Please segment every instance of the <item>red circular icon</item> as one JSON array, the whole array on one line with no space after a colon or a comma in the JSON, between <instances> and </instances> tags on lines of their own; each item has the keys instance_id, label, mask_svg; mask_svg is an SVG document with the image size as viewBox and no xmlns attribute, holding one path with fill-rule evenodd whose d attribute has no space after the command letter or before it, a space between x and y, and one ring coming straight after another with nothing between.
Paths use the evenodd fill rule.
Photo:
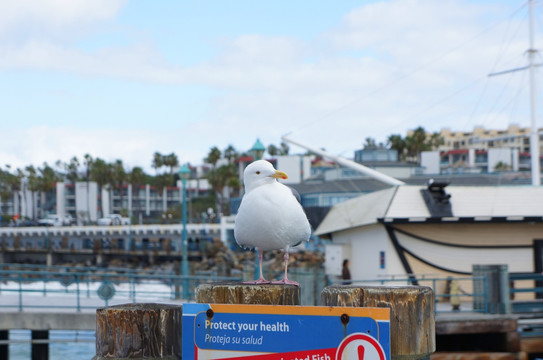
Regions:
<instances>
[{"instance_id":1,"label":"red circular icon","mask_svg":"<svg viewBox=\"0 0 543 360\"><path fill-rule=\"evenodd\" d=\"M373 337L367 334L361 333L354 333L344 338L336 353L336 360L387 360L383 349L377 340Z\"/></svg>"}]
</instances>

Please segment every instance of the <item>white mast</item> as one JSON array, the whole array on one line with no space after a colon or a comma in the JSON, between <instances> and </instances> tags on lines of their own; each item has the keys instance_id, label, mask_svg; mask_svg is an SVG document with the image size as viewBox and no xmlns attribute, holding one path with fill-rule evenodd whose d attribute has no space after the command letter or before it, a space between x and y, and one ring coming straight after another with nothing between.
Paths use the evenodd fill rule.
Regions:
<instances>
[{"instance_id":1,"label":"white mast","mask_svg":"<svg viewBox=\"0 0 543 360\"><path fill-rule=\"evenodd\" d=\"M287 136L282 136L282 140L289 143L299 146L308 150L309 151L322 156L330 159L346 167L348 167L364 174L384 183L395 186L404 185L405 183L399 180L362 165L351 160L349 160L339 156L332 155L322 150L315 148L309 146L293 140L286 137Z\"/></svg>"},{"instance_id":2,"label":"white mast","mask_svg":"<svg viewBox=\"0 0 543 360\"><path fill-rule=\"evenodd\" d=\"M532 186L540 186L540 158L539 137L536 117L536 101L535 97L536 91L535 68L534 59L536 52L534 48L533 9L533 0L529 0L529 5L530 19L529 23L530 37L530 47L528 51L529 57L530 88L531 123L530 145L531 151Z\"/></svg>"},{"instance_id":3,"label":"white mast","mask_svg":"<svg viewBox=\"0 0 543 360\"><path fill-rule=\"evenodd\" d=\"M540 156L539 137L537 123L536 100L536 87L535 72L536 66L541 66L535 64L534 59L537 51L534 47L534 39L533 0L529 0L529 49L527 50L529 57L529 65L519 68L493 73L488 75L489 77L528 69L530 78L530 107L531 119L530 142L531 165L532 185L539 186L541 182L540 165Z\"/></svg>"}]
</instances>

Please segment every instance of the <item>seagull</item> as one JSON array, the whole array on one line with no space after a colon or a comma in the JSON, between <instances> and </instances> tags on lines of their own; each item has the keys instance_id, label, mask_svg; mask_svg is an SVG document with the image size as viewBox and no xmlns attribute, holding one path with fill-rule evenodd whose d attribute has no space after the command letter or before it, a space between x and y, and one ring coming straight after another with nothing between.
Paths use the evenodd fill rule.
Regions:
<instances>
[{"instance_id":1,"label":"seagull","mask_svg":"<svg viewBox=\"0 0 543 360\"><path fill-rule=\"evenodd\" d=\"M297 282L288 279L287 272L290 247L298 245L303 241L308 241L311 233L311 228L306 215L299 201L299 195L292 189L278 182L277 179L288 179L287 175L283 172L275 169L271 163L265 160L256 160L245 168L244 175L245 194L242 199L235 221L234 235L237 242L241 247L255 248L258 252L260 271L260 276L258 280L246 283L255 284L266 284L271 282L264 278L262 270L263 251L279 249L284 250L284 278L273 284L290 284L300 286Z\"/></svg>"}]
</instances>

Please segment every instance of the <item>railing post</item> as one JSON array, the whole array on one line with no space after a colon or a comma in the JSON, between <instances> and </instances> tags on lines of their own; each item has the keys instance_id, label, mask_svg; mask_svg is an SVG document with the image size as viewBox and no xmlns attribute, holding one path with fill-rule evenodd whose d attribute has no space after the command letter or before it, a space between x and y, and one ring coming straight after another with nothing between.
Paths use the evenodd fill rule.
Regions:
<instances>
[{"instance_id":1,"label":"railing post","mask_svg":"<svg viewBox=\"0 0 543 360\"><path fill-rule=\"evenodd\" d=\"M390 328L391 356L392 360L406 360L429 359L435 348L434 294L431 288L423 286L356 286L337 285L327 287L321 292L322 304L326 306L378 307L390 307Z\"/></svg>"},{"instance_id":2,"label":"railing post","mask_svg":"<svg viewBox=\"0 0 543 360\"><path fill-rule=\"evenodd\" d=\"M181 359L181 340L182 306L161 304L127 304L97 309L96 316L96 355L92 360L149 359L157 360L162 359L172 360Z\"/></svg>"},{"instance_id":3,"label":"railing post","mask_svg":"<svg viewBox=\"0 0 543 360\"><path fill-rule=\"evenodd\" d=\"M81 311L80 300L80 275L78 274L76 274L76 282L77 300L77 311L79 312Z\"/></svg>"},{"instance_id":4,"label":"railing post","mask_svg":"<svg viewBox=\"0 0 543 360\"><path fill-rule=\"evenodd\" d=\"M22 287L22 282L21 273L19 273L18 276L19 291L18 292L19 297L18 295L19 302L19 311L21 311L23 310Z\"/></svg>"}]
</instances>

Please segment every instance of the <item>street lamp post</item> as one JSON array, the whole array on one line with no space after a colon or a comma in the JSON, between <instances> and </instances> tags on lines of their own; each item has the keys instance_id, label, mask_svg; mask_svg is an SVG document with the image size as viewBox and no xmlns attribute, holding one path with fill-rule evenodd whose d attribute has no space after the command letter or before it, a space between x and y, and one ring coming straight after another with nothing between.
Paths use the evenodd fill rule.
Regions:
<instances>
[{"instance_id":1,"label":"street lamp post","mask_svg":"<svg viewBox=\"0 0 543 360\"><path fill-rule=\"evenodd\" d=\"M182 183L182 222L183 226L182 233L182 256L181 273L183 277L183 284L182 288L183 294L183 299L189 299L189 284L188 277L189 273L188 254L188 244L186 224L187 222L186 195L186 182L189 177L191 172L188 166L184 164L179 171L179 175L181 179Z\"/></svg>"},{"instance_id":2,"label":"street lamp post","mask_svg":"<svg viewBox=\"0 0 543 360\"><path fill-rule=\"evenodd\" d=\"M261 160L265 151L265 148L260 139L257 139L253 146L253 147L248 151L254 155L254 160Z\"/></svg>"}]
</instances>

